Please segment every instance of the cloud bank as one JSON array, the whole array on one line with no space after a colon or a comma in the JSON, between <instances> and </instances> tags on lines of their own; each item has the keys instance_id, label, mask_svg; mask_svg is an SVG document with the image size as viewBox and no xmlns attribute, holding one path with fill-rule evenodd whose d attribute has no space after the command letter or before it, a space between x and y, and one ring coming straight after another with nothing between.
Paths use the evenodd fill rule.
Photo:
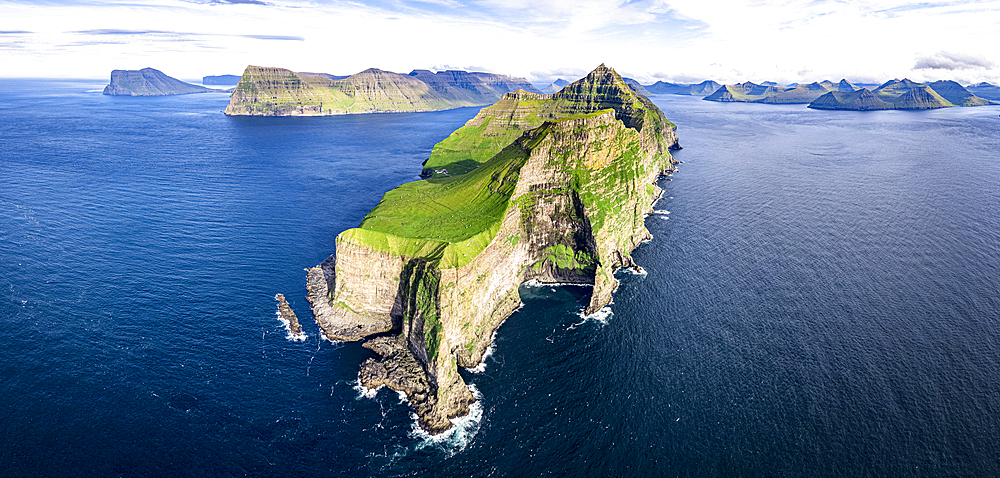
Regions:
<instances>
[{"instance_id":1,"label":"cloud bank","mask_svg":"<svg viewBox=\"0 0 1000 478\"><path fill-rule=\"evenodd\" d=\"M995 63L982 56L963 54L957 54L941 51L934 55L918 57L913 69L924 70L928 69L945 70L989 69L996 67Z\"/></svg>"},{"instance_id":2,"label":"cloud bank","mask_svg":"<svg viewBox=\"0 0 1000 478\"><path fill-rule=\"evenodd\" d=\"M478 69L521 75L537 83L577 76L603 62L644 83L658 80L692 82L708 79L725 82L770 80L785 83L845 78L873 83L900 76L920 80L1000 81L995 45L1000 44L1000 0L919 2L899 0L754 0L749 2L688 0L313 0L55 0L42 6L28 0L0 0L0 31L18 40L0 44L0 60L6 76L59 76L68 73L102 78L111 70L153 65L173 76L200 78L206 71L240 73L247 64L284 67L296 70L347 74L373 67L402 72L441 65L476 65ZM174 32L175 25L184 25L185 32Z\"/></svg>"}]
</instances>

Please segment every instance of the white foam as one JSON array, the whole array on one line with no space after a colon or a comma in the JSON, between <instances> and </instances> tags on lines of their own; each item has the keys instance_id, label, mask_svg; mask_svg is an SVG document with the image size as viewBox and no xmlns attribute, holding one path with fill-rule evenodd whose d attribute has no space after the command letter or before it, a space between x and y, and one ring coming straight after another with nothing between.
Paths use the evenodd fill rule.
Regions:
<instances>
[{"instance_id":1,"label":"white foam","mask_svg":"<svg viewBox=\"0 0 1000 478\"><path fill-rule=\"evenodd\" d=\"M410 413L413 420L412 430L410 436L419 440L416 449L421 450L429 448L437 450L451 457L465 449L479 430L483 414L482 395L474 384L469 384L469 389L477 401L469 406L470 412L465 416L451 419L452 426L449 430L437 435L431 435L419 427L418 418L415 413Z\"/></svg>"},{"instance_id":2,"label":"white foam","mask_svg":"<svg viewBox=\"0 0 1000 478\"><path fill-rule=\"evenodd\" d=\"M613 312L610 306L605 306L590 315L585 315L585 309L581 309L577 314L583 319L581 322L574 324L567 328L567 330L571 330L592 321L596 322L602 326L607 325L609 318L613 316Z\"/></svg>"},{"instance_id":3,"label":"white foam","mask_svg":"<svg viewBox=\"0 0 1000 478\"><path fill-rule=\"evenodd\" d=\"M354 400L361 400L362 398L366 398L371 399L375 398L379 390L380 390L385 386L383 385L376 388L372 389L366 387L360 382L360 372L358 377L353 383L352 389L358 392L358 396Z\"/></svg>"},{"instance_id":4,"label":"white foam","mask_svg":"<svg viewBox=\"0 0 1000 478\"><path fill-rule=\"evenodd\" d=\"M286 335L286 339L292 341L304 341L309 337L304 331L297 334L293 334L291 328L291 323L281 315L280 310L276 312L278 320L283 323L285 329L287 333Z\"/></svg>"},{"instance_id":5,"label":"white foam","mask_svg":"<svg viewBox=\"0 0 1000 478\"><path fill-rule=\"evenodd\" d=\"M636 266L638 267L628 267L622 268L623 272L639 276L647 276L648 272L643 268Z\"/></svg>"},{"instance_id":6,"label":"white foam","mask_svg":"<svg viewBox=\"0 0 1000 478\"><path fill-rule=\"evenodd\" d=\"M554 287L568 286L593 287L593 284L583 283L560 283L556 282L552 283L548 282L542 282L536 279L532 279L521 284L529 288Z\"/></svg>"}]
</instances>

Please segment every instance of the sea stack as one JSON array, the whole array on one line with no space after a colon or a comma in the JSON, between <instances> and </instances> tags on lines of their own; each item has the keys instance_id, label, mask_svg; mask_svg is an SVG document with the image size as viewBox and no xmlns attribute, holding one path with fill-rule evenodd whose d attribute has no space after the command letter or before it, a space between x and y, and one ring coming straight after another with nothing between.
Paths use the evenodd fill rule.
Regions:
<instances>
[{"instance_id":1,"label":"sea stack","mask_svg":"<svg viewBox=\"0 0 1000 478\"><path fill-rule=\"evenodd\" d=\"M302 328L294 312L289 305L285 297L281 294L276 294L275 299L278 303L278 315L280 319L288 323L288 326L290 335L294 337L302 335Z\"/></svg>"}]
</instances>

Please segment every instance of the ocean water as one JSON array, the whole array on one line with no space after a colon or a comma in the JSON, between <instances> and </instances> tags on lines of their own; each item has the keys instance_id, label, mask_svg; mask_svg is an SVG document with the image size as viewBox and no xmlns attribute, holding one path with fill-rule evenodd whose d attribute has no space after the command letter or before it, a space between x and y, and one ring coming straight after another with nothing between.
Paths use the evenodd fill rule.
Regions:
<instances>
[{"instance_id":1,"label":"ocean water","mask_svg":"<svg viewBox=\"0 0 1000 478\"><path fill-rule=\"evenodd\" d=\"M633 253L646 275L623 274L613 303L597 317L580 317L590 291L587 287L522 285L523 307L499 328L492 353L480 370L463 372L480 398L473 415L449 435L432 439L416 430L409 406L389 389L367 394L356 386L358 365L371 354L358 345L322 341L304 299L305 271L332 253L336 233L355 226L386 190L416 177L432 146L477 113L475 107L431 113L305 118L230 118L221 114L227 95L133 98L102 97L100 81L0 80L0 476L649 476L1000 476L1000 106L917 112L817 112L798 106L723 104L672 95L653 99L680 128L682 164L655 209L670 211L646 218L654 238ZM306 340L294 341L276 316L275 293L284 293L304 324Z\"/></svg>"}]
</instances>

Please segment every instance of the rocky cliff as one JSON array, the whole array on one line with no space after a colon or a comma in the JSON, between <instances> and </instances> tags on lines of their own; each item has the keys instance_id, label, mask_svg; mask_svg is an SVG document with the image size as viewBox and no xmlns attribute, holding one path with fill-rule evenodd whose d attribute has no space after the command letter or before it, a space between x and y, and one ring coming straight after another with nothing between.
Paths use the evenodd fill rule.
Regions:
<instances>
[{"instance_id":1,"label":"rocky cliff","mask_svg":"<svg viewBox=\"0 0 1000 478\"><path fill-rule=\"evenodd\" d=\"M190 84L181 81L166 75L158 70L151 68L146 68L139 70L112 70L110 82L103 91L103 95L124 96L158 96L213 92L221 91Z\"/></svg>"},{"instance_id":2,"label":"rocky cliff","mask_svg":"<svg viewBox=\"0 0 1000 478\"><path fill-rule=\"evenodd\" d=\"M526 80L495 74L452 71L434 73L424 70L417 70L407 75L372 68L347 77L313 73L299 73L281 68L247 66L224 112L228 115L293 116L300 115L328 115L361 113L434 111L467 106L477 106L492 103L505 93L518 88L533 88Z\"/></svg>"},{"instance_id":3,"label":"rocky cliff","mask_svg":"<svg viewBox=\"0 0 1000 478\"><path fill-rule=\"evenodd\" d=\"M363 363L359 377L365 387L387 386L406 393L424 429L436 434L451 427L450 418L465 415L474 399L457 370L479 364L495 329L519 305L518 286L527 280L594 284L594 291L586 312L593 313L608 303L618 283L612 274L618 267L636 267L629 253L641 242L650 238L642 218L660 192L654 183L659 175L674 168L669 148L678 146L674 127L653 104L630 89L615 71L602 65L586 77L565 87L558 95L510 92L452 135L448 150L436 148L428 162L447 167L466 161L456 152L464 146L467 157L485 157L463 174L408 183L388 192L358 227L338 235L336 255L308 272L308 297L324 334L332 340L361 340L380 357Z\"/></svg>"}]
</instances>

